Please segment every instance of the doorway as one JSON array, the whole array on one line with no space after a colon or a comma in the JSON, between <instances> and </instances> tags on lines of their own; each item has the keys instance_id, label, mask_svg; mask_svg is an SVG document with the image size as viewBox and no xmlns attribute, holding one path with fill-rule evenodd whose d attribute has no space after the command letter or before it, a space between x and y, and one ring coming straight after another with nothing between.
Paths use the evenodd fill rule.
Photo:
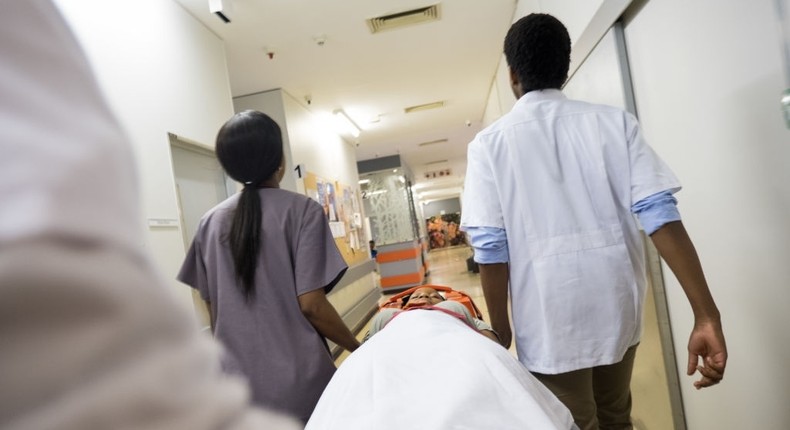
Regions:
<instances>
[{"instance_id":1,"label":"doorway","mask_svg":"<svg viewBox=\"0 0 790 430\"><path fill-rule=\"evenodd\" d=\"M182 236L185 251L189 249L203 215L235 192L236 186L225 174L216 158L214 151L209 147L173 134L169 134L170 145ZM210 326L209 316L203 300L196 291L192 290L193 301L200 325L205 329Z\"/></svg>"}]
</instances>

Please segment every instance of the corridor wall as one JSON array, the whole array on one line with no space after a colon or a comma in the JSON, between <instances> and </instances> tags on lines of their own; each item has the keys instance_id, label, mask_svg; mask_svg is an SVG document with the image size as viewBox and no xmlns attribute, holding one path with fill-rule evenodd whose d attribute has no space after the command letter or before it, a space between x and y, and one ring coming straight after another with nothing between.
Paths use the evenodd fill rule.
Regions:
<instances>
[{"instance_id":1,"label":"corridor wall","mask_svg":"<svg viewBox=\"0 0 790 430\"><path fill-rule=\"evenodd\" d=\"M689 429L723 429L756 428L774 430L790 428L790 367L790 340L787 308L790 300L790 134L783 122L780 107L781 93L790 83L783 81L780 35L774 0L734 1L700 0L692 2L664 0L647 2L627 18L625 32L637 104L645 135L673 169L685 187L678 195L679 208L701 258L713 294L721 310L730 356L727 374L720 386L696 393L688 377L680 377ZM684 352L693 319L682 290L672 275L665 278L676 350ZM684 369L686 357L681 353L677 358L679 368Z\"/></svg>"},{"instance_id":2,"label":"corridor wall","mask_svg":"<svg viewBox=\"0 0 790 430\"><path fill-rule=\"evenodd\" d=\"M140 245L147 247L165 277L190 307L192 298L189 288L174 280L185 254L179 223L179 216L170 151L169 132L212 148L217 130L233 113L223 42L173 1L146 0L82 1L54 0L75 33L89 60L109 104L131 141L135 154L141 189L142 222L153 219L171 221L170 226L149 228Z\"/></svg>"}]
</instances>

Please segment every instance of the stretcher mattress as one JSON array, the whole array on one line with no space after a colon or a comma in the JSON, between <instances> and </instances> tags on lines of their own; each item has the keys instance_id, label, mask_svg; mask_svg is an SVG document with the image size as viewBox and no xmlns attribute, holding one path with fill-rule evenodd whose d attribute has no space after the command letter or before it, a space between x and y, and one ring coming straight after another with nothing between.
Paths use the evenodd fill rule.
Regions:
<instances>
[{"instance_id":1,"label":"stretcher mattress","mask_svg":"<svg viewBox=\"0 0 790 430\"><path fill-rule=\"evenodd\" d=\"M570 412L505 349L471 329L461 321L444 313L428 310L415 310L399 314L384 328L345 360L328 385L307 425L305 430L383 430L424 429L428 430L461 429L520 429L574 429Z\"/></svg>"}]
</instances>

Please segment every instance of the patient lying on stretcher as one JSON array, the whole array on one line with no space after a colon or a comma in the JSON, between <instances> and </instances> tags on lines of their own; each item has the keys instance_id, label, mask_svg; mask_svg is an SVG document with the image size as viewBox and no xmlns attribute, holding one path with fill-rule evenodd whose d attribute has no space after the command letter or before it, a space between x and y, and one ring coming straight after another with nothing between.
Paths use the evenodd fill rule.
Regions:
<instances>
[{"instance_id":1,"label":"patient lying on stretcher","mask_svg":"<svg viewBox=\"0 0 790 430\"><path fill-rule=\"evenodd\" d=\"M455 301L448 301L435 289L428 287L423 287L414 291L411 295L407 296L407 300L402 309L390 308L383 309L374 316L371 322L370 330L365 337L364 342L385 327L394 317L403 312L418 309L428 309L446 313L455 317L463 321L481 334L499 343L499 338L490 325L479 319L472 317L466 307Z\"/></svg>"},{"instance_id":2,"label":"patient lying on stretcher","mask_svg":"<svg viewBox=\"0 0 790 430\"><path fill-rule=\"evenodd\" d=\"M484 322L473 319L463 305L444 299L434 292L416 290L402 311L398 309L384 309L374 318L367 341L344 361L325 390L306 426L306 430L333 429L353 430L454 429L498 430L519 429L575 429L570 412L506 350L497 342L492 342L479 334L490 330ZM421 405L418 411L412 410L412 405Z\"/></svg>"}]
</instances>

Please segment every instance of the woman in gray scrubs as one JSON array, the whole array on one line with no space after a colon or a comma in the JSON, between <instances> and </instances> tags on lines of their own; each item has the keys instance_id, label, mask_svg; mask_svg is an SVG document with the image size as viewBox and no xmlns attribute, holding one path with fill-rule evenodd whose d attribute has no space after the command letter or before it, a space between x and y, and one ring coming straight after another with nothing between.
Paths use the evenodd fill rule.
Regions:
<instances>
[{"instance_id":1,"label":"woman in gray scrubs","mask_svg":"<svg viewBox=\"0 0 790 430\"><path fill-rule=\"evenodd\" d=\"M241 373L249 379L254 401L259 405L287 412L306 422L335 370L325 337L352 352L359 344L325 296L348 269L335 244L322 208L318 203L303 195L280 189L279 184L284 172L283 148L280 128L271 118L258 111L244 111L233 116L218 132L216 151L219 162L230 177L244 184L244 190L224 201L204 215L178 278L199 292L210 311L212 330L228 351L224 366L230 373Z\"/></svg>"}]
</instances>

